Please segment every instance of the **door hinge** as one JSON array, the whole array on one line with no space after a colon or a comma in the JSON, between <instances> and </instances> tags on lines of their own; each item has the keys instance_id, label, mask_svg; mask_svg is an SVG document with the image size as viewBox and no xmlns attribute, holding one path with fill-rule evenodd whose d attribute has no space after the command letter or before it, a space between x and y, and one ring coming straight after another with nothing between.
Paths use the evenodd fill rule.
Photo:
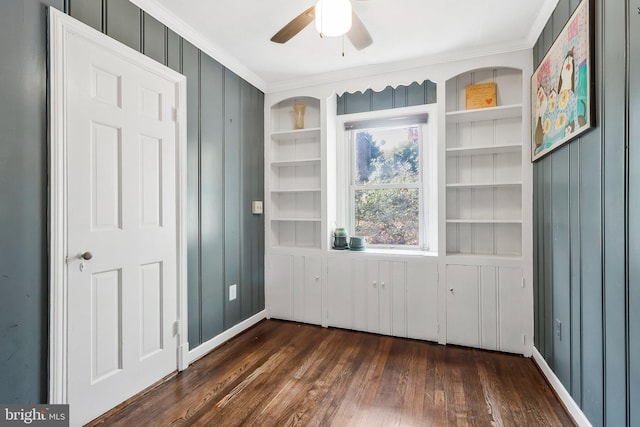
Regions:
<instances>
[{"instance_id":1,"label":"door hinge","mask_svg":"<svg viewBox=\"0 0 640 427\"><path fill-rule=\"evenodd\" d=\"M176 320L173 325L173 335L175 336L180 334L181 330L181 324L180 320Z\"/></svg>"},{"instance_id":2,"label":"door hinge","mask_svg":"<svg viewBox=\"0 0 640 427\"><path fill-rule=\"evenodd\" d=\"M525 288L525 279L526 278L522 277L522 288Z\"/></svg>"},{"instance_id":3,"label":"door hinge","mask_svg":"<svg viewBox=\"0 0 640 427\"><path fill-rule=\"evenodd\" d=\"M177 122L177 109L176 107L172 107L171 110L171 117L172 121Z\"/></svg>"},{"instance_id":4,"label":"door hinge","mask_svg":"<svg viewBox=\"0 0 640 427\"><path fill-rule=\"evenodd\" d=\"M526 345L526 334L524 334L522 335L523 345Z\"/></svg>"}]
</instances>

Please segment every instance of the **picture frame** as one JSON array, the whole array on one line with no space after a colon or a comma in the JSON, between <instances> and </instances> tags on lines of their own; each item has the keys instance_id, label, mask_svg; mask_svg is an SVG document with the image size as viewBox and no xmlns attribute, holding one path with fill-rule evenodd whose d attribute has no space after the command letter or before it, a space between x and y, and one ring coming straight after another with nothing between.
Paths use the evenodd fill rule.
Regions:
<instances>
[{"instance_id":1,"label":"picture frame","mask_svg":"<svg viewBox=\"0 0 640 427\"><path fill-rule=\"evenodd\" d=\"M531 77L531 161L535 161L582 134L595 126L594 114L595 110L594 94L595 90L595 81L593 73L594 55L594 15L593 0L582 0L573 13L549 49Z\"/></svg>"}]
</instances>

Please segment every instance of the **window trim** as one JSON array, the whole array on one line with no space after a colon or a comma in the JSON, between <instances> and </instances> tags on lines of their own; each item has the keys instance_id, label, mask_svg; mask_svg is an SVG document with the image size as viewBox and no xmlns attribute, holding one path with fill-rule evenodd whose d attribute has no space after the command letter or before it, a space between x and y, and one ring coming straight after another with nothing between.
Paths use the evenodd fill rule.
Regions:
<instances>
[{"instance_id":1,"label":"window trim","mask_svg":"<svg viewBox=\"0 0 640 427\"><path fill-rule=\"evenodd\" d=\"M422 128L422 146L420 152L421 181L422 189L420 196L421 212L419 220L420 233L418 246L402 245L374 245L369 247L385 250L402 250L432 252L436 250L438 229L437 220L438 209L437 172L438 165L437 152L437 103L419 106L342 115L336 117L336 224L329 225L346 227L351 236L355 226L353 214L355 193L352 183L353 163L352 142L349 135L353 134L354 129L346 130L344 125L355 122L384 121L414 116L421 122L421 116L428 115L428 123L419 123ZM380 186L369 186L373 189Z\"/></svg>"}]
</instances>

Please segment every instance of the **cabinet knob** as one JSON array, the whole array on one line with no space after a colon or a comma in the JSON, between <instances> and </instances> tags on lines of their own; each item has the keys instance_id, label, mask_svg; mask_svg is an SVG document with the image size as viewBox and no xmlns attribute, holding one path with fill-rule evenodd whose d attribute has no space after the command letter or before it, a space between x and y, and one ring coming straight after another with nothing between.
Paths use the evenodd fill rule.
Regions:
<instances>
[{"instance_id":1,"label":"cabinet knob","mask_svg":"<svg viewBox=\"0 0 640 427\"><path fill-rule=\"evenodd\" d=\"M381 285L384 290L385 287L385 283L383 282L381 282Z\"/></svg>"},{"instance_id":2,"label":"cabinet knob","mask_svg":"<svg viewBox=\"0 0 640 427\"><path fill-rule=\"evenodd\" d=\"M454 293L454 288L450 288L449 291L452 293Z\"/></svg>"},{"instance_id":3,"label":"cabinet knob","mask_svg":"<svg viewBox=\"0 0 640 427\"><path fill-rule=\"evenodd\" d=\"M315 276L315 280L317 281L321 278L319 276Z\"/></svg>"},{"instance_id":4,"label":"cabinet knob","mask_svg":"<svg viewBox=\"0 0 640 427\"><path fill-rule=\"evenodd\" d=\"M377 287L377 283L378 282L374 281L373 280L372 285L375 289Z\"/></svg>"}]
</instances>

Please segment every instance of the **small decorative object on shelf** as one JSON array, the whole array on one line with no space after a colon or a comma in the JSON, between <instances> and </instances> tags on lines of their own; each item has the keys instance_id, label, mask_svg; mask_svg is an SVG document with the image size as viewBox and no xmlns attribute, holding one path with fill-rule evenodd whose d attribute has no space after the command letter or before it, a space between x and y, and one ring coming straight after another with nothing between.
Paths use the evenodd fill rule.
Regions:
<instances>
[{"instance_id":1,"label":"small decorative object on shelf","mask_svg":"<svg viewBox=\"0 0 640 427\"><path fill-rule=\"evenodd\" d=\"M350 240L350 249L353 251L364 251L365 249L365 237L353 236Z\"/></svg>"},{"instance_id":2,"label":"small decorative object on shelf","mask_svg":"<svg viewBox=\"0 0 640 427\"><path fill-rule=\"evenodd\" d=\"M496 83L483 83L485 84L468 85L466 88L466 109L472 109L492 107L496 107Z\"/></svg>"},{"instance_id":3,"label":"small decorative object on shelf","mask_svg":"<svg viewBox=\"0 0 640 427\"><path fill-rule=\"evenodd\" d=\"M296 101L293 106L294 122L294 129L304 129L304 122L306 106L305 104Z\"/></svg>"},{"instance_id":4,"label":"small decorative object on shelf","mask_svg":"<svg viewBox=\"0 0 640 427\"><path fill-rule=\"evenodd\" d=\"M336 228L334 231L334 239L333 248L337 250L344 250L349 249L349 247L347 241L347 234L345 229L343 228Z\"/></svg>"}]
</instances>

